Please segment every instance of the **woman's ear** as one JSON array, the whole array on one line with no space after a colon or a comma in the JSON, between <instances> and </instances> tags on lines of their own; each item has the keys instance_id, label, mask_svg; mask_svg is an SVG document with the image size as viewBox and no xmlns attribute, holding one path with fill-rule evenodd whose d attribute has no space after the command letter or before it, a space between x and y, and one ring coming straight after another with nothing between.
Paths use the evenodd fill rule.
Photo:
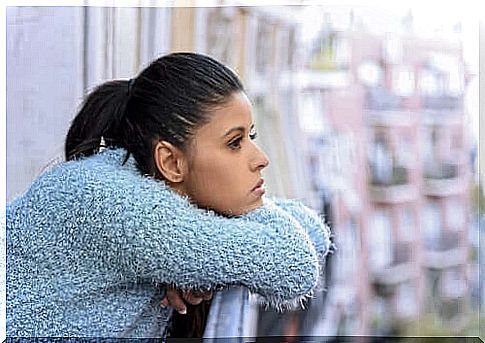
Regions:
<instances>
[{"instance_id":1,"label":"woman's ear","mask_svg":"<svg viewBox=\"0 0 485 343\"><path fill-rule=\"evenodd\" d=\"M169 182L174 183L179 183L183 182L186 174L186 159L185 155L181 150L170 143L165 141L159 141L156 146L154 152L154 157L156 166L161 175Z\"/></svg>"}]
</instances>

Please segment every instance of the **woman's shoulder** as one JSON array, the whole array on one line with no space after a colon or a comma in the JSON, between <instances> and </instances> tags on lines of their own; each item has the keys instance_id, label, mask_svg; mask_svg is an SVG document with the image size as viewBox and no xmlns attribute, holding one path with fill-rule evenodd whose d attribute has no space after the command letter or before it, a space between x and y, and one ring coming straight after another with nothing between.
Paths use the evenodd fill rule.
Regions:
<instances>
[{"instance_id":1,"label":"woman's shoulder","mask_svg":"<svg viewBox=\"0 0 485 343\"><path fill-rule=\"evenodd\" d=\"M91 156L71 161L64 162L47 171L34 180L25 193L12 200L7 206L7 212L14 212L44 208L38 213L43 213L50 209L57 211L64 209L69 211L76 207L78 211L95 208L104 213L126 212L132 217L146 213L165 214L175 207L180 209L189 207L188 201L176 195L166 184L151 177L142 175L138 170L134 160L131 156L126 162L126 151L122 149L110 149Z\"/></svg>"},{"instance_id":2,"label":"woman's shoulder","mask_svg":"<svg viewBox=\"0 0 485 343\"><path fill-rule=\"evenodd\" d=\"M88 194L91 190L106 189L120 187L123 183L130 184L135 178L143 179L137 171L135 163L132 159L128 159L127 163L123 163L126 157L126 151L122 149L110 149L94 155L60 163L46 171L36 178L25 192L14 199L11 203L16 203L18 199L33 198L31 199L44 198L53 199L59 197L66 197L69 193L72 197L78 193Z\"/></svg>"},{"instance_id":3,"label":"woman's shoulder","mask_svg":"<svg viewBox=\"0 0 485 343\"><path fill-rule=\"evenodd\" d=\"M120 179L126 178L137 173L136 166L133 158L128 158L126 162L127 154L126 150L122 149L111 149L86 157L82 157L78 159L64 162L54 167L40 176L36 181L42 183L47 181L50 183L83 182L87 182L96 180L105 181L115 178Z\"/></svg>"},{"instance_id":4,"label":"woman's shoulder","mask_svg":"<svg viewBox=\"0 0 485 343\"><path fill-rule=\"evenodd\" d=\"M163 207L171 206L187 207L187 200L175 194L164 182L147 175L143 175L138 169L134 157L128 155L125 149L108 149L91 156L73 161L66 162L53 171L49 178L53 183L60 183L59 189L64 189L70 192L84 192L83 198L95 197L94 201L98 201L98 198L104 198L108 197L113 201L141 210L145 208L152 208L156 204Z\"/></svg>"}]
</instances>

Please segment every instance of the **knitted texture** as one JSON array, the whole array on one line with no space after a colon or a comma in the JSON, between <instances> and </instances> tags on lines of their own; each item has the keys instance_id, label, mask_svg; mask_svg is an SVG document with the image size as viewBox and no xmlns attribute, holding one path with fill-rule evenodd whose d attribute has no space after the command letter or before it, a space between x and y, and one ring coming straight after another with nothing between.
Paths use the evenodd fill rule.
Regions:
<instances>
[{"instance_id":1,"label":"knitted texture","mask_svg":"<svg viewBox=\"0 0 485 343\"><path fill-rule=\"evenodd\" d=\"M66 337L160 337L165 335L172 309L159 306L168 284L183 289L218 289L235 285L245 286L276 308L292 307L313 292L319 277L318 255L325 254L330 249L329 230L300 204L296 206L281 206L267 198L263 207L236 218L229 218L196 207L161 181L140 175L132 158L122 165L126 150L111 149L84 159L62 163L35 180L27 192L7 205L7 336Z\"/></svg>"}]
</instances>

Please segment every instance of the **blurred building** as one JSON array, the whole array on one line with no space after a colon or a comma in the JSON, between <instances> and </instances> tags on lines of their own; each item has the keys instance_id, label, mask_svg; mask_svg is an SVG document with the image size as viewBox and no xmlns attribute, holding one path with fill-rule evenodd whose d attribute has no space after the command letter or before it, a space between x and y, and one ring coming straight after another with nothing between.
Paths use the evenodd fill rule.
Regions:
<instances>
[{"instance_id":1,"label":"blurred building","mask_svg":"<svg viewBox=\"0 0 485 343\"><path fill-rule=\"evenodd\" d=\"M471 144L467 129L463 103L465 73L461 43L452 39L438 40L420 38L411 34L394 34L376 35L350 27L346 30L337 30L327 23L323 25L309 57L305 88L318 104L318 126L326 128L312 134L315 144L309 157L310 163L316 165L316 189L331 189L332 219L337 244L341 249L336 256L329 298L333 320L339 320L338 334L391 334L394 327L427 312L437 312L442 320L458 324L469 308L468 240L471 210L470 195L471 173L469 160Z\"/></svg>"}]
</instances>

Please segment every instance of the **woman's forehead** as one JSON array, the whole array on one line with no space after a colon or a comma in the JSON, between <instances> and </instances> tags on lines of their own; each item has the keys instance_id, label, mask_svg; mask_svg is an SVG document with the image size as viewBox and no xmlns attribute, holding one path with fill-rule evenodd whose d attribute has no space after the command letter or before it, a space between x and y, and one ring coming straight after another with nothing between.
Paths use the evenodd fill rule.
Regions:
<instances>
[{"instance_id":1,"label":"woman's forehead","mask_svg":"<svg viewBox=\"0 0 485 343\"><path fill-rule=\"evenodd\" d=\"M252 124L252 108L247 96L243 93L235 93L227 103L209 113L210 121L204 125L200 127L196 135L200 134L204 135L207 134L220 136L224 136L229 131L235 128L243 128L248 131Z\"/></svg>"}]
</instances>

